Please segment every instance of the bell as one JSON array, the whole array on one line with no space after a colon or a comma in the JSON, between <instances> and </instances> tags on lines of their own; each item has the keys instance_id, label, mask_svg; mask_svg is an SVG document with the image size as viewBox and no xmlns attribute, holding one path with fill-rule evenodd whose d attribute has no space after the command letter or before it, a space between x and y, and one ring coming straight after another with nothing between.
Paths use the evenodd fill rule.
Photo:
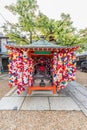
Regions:
<instances>
[{"instance_id":1,"label":"bell","mask_svg":"<svg viewBox=\"0 0 87 130\"><path fill-rule=\"evenodd\" d=\"M45 86L44 80L42 79L40 83L40 86L43 87Z\"/></svg>"}]
</instances>

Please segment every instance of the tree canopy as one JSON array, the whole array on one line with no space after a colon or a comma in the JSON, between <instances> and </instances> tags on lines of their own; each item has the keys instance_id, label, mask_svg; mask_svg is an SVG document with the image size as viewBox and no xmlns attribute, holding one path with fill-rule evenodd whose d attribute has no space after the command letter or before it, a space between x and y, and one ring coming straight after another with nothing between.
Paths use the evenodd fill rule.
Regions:
<instances>
[{"instance_id":1,"label":"tree canopy","mask_svg":"<svg viewBox=\"0 0 87 130\"><path fill-rule=\"evenodd\" d=\"M35 13L38 7L36 0L17 0L17 1L16 5L10 5L5 7L15 15L18 16L18 23L14 24L10 23L5 24L4 29L7 33L8 36L12 39L16 41L16 43L24 44L28 44L32 42L32 34L35 33L35 28L36 26L35 21L36 17ZM23 35L26 34L26 37Z\"/></svg>"},{"instance_id":2,"label":"tree canopy","mask_svg":"<svg viewBox=\"0 0 87 130\"><path fill-rule=\"evenodd\" d=\"M38 40L38 39L40 35L44 35L48 41L50 36L54 38L57 44L64 46L71 46L80 44L84 49L84 44L87 43L87 27L86 29L82 29L78 31L77 30L74 26L73 28L73 23L69 14L66 14L62 13L59 20L50 19L44 14L40 11L36 0L17 0L17 3L14 5L12 5L6 6L7 9L13 13L13 14L18 16L18 23L13 24L8 22L8 23L4 25L4 29L7 34L9 37L11 39L15 41L16 41L17 44L27 44L32 43L33 40Z\"/></svg>"}]
</instances>

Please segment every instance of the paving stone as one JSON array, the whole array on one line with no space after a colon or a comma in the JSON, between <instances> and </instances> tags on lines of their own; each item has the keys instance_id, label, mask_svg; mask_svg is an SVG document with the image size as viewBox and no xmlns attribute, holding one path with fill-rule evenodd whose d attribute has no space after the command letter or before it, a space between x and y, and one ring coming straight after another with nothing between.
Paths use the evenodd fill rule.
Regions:
<instances>
[{"instance_id":1,"label":"paving stone","mask_svg":"<svg viewBox=\"0 0 87 130\"><path fill-rule=\"evenodd\" d=\"M49 110L49 105L48 98L46 97L26 97L26 98L22 106L21 110Z\"/></svg>"},{"instance_id":2,"label":"paving stone","mask_svg":"<svg viewBox=\"0 0 87 130\"><path fill-rule=\"evenodd\" d=\"M75 102L76 100L76 102L81 109L83 113L87 116L87 94L86 96L87 90L86 91L85 87L82 86L81 88L81 85L75 86L79 83L72 83L71 85L69 84L68 88L67 88L70 95L73 99ZM73 88L74 85L74 90Z\"/></svg>"},{"instance_id":3,"label":"paving stone","mask_svg":"<svg viewBox=\"0 0 87 130\"><path fill-rule=\"evenodd\" d=\"M61 97L65 96L63 97L68 96L70 96L63 90L61 91L56 94L52 94L54 93L51 91L32 91L32 94L30 96L28 93L28 88L26 88L26 90L21 94L19 96L15 90L14 94L13 92L11 96L14 97L15 96L16 97L27 96L31 97L29 96L39 97L37 96L46 97L53 96L51 97L59 96L63 96ZM9 96L9 95L8 94L8 96Z\"/></svg>"},{"instance_id":4,"label":"paving stone","mask_svg":"<svg viewBox=\"0 0 87 130\"><path fill-rule=\"evenodd\" d=\"M5 97L10 96L16 91L17 87L13 87L5 96Z\"/></svg>"},{"instance_id":5,"label":"paving stone","mask_svg":"<svg viewBox=\"0 0 87 130\"><path fill-rule=\"evenodd\" d=\"M0 101L0 110L19 110L24 100L24 97L3 97Z\"/></svg>"},{"instance_id":6,"label":"paving stone","mask_svg":"<svg viewBox=\"0 0 87 130\"><path fill-rule=\"evenodd\" d=\"M78 83L74 81L70 83L69 82L69 86L71 89L75 89L79 91L84 95L87 96L87 88Z\"/></svg>"},{"instance_id":7,"label":"paving stone","mask_svg":"<svg viewBox=\"0 0 87 130\"><path fill-rule=\"evenodd\" d=\"M85 101L82 102L82 103L87 110L87 100Z\"/></svg>"},{"instance_id":8,"label":"paving stone","mask_svg":"<svg viewBox=\"0 0 87 130\"><path fill-rule=\"evenodd\" d=\"M17 89L14 93L13 92L11 96L14 97L22 97L27 96L28 91L28 87L26 87L26 90L20 94L18 96Z\"/></svg>"},{"instance_id":9,"label":"paving stone","mask_svg":"<svg viewBox=\"0 0 87 130\"><path fill-rule=\"evenodd\" d=\"M76 89L72 89L69 87L68 86L68 90L73 93L74 96L81 102L86 101L87 100L87 96L86 96L83 94L82 94L80 90L78 92L78 88Z\"/></svg>"},{"instance_id":10,"label":"paving stone","mask_svg":"<svg viewBox=\"0 0 87 130\"><path fill-rule=\"evenodd\" d=\"M2 74L1 73L0 78L3 77L8 76L8 74Z\"/></svg>"},{"instance_id":11,"label":"paving stone","mask_svg":"<svg viewBox=\"0 0 87 130\"><path fill-rule=\"evenodd\" d=\"M29 97L32 96L39 97L37 96L45 97L54 96L52 97L56 96L60 96L58 97L63 96L61 97L65 96L63 97L68 96L69 96L66 92L65 90L62 90L57 93L58 94L53 94L53 91L32 91L32 94L30 96L28 93L28 88L26 86L26 89L22 94L18 95L16 90L15 89L14 93L10 94L12 93L6 95L9 96L11 95L12 97L16 97L29 96Z\"/></svg>"},{"instance_id":12,"label":"paving stone","mask_svg":"<svg viewBox=\"0 0 87 130\"><path fill-rule=\"evenodd\" d=\"M69 92L72 98L77 104L82 111L85 115L86 117L87 115L87 110L85 106L84 108L84 106L81 102L77 100L73 94L74 93Z\"/></svg>"},{"instance_id":13,"label":"paving stone","mask_svg":"<svg viewBox=\"0 0 87 130\"><path fill-rule=\"evenodd\" d=\"M75 88L78 90L84 95L87 97L87 89L86 91L83 87L82 87Z\"/></svg>"},{"instance_id":14,"label":"paving stone","mask_svg":"<svg viewBox=\"0 0 87 130\"><path fill-rule=\"evenodd\" d=\"M39 96L44 97L42 96L46 97L53 96L51 97L60 96L67 96L66 92L65 91L61 91L56 94L53 94L53 91L32 91L31 97L32 96ZM29 96L28 94L27 96Z\"/></svg>"},{"instance_id":15,"label":"paving stone","mask_svg":"<svg viewBox=\"0 0 87 130\"><path fill-rule=\"evenodd\" d=\"M87 90L87 88L82 85L79 83L75 81L73 81L68 84L75 86L73 87L79 88L79 87L84 89Z\"/></svg>"},{"instance_id":16,"label":"paving stone","mask_svg":"<svg viewBox=\"0 0 87 130\"><path fill-rule=\"evenodd\" d=\"M49 97L50 104L51 110L80 110L80 109L75 102L74 102L72 98L68 97Z\"/></svg>"},{"instance_id":17,"label":"paving stone","mask_svg":"<svg viewBox=\"0 0 87 130\"><path fill-rule=\"evenodd\" d=\"M76 93L74 94L77 99L81 102L82 102L87 100L87 97L83 95L80 93Z\"/></svg>"},{"instance_id":18,"label":"paving stone","mask_svg":"<svg viewBox=\"0 0 87 130\"><path fill-rule=\"evenodd\" d=\"M74 86L78 86L76 87L83 86L75 81L73 81L68 84L71 84Z\"/></svg>"},{"instance_id":19,"label":"paving stone","mask_svg":"<svg viewBox=\"0 0 87 130\"><path fill-rule=\"evenodd\" d=\"M10 78L6 77L1 77L2 80L8 80Z\"/></svg>"}]
</instances>

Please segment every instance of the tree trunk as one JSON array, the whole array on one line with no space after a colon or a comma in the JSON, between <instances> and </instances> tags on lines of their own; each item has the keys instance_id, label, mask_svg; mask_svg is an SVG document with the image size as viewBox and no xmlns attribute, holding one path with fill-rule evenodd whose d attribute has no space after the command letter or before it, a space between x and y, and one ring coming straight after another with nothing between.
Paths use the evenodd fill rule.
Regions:
<instances>
[{"instance_id":1,"label":"tree trunk","mask_svg":"<svg viewBox=\"0 0 87 130\"><path fill-rule=\"evenodd\" d=\"M32 43L32 31L30 31L30 43Z\"/></svg>"}]
</instances>

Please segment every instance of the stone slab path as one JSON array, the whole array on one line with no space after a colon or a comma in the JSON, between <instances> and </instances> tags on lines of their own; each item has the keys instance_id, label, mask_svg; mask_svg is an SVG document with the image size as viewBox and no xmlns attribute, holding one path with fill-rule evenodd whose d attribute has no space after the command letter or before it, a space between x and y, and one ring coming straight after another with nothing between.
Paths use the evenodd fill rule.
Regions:
<instances>
[{"instance_id":1,"label":"stone slab path","mask_svg":"<svg viewBox=\"0 0 87 130\"><path fill-rule=\"evenodd\" d=\"M19 110L23 102L24 98L25 97L3 97L0 102L0 110Z\"/></svg>"},{"instance_id":2,"label":"stone slab path","mask_svg":"<svg viewBox=\"0 0 87 130\"><path fill-rule=\"evenodd\" d=\"M87 88L74 81L74 82L69 83L67 87L66 91L72 98L77 104L84 114L87 116Z\"/></svg>"},{"instance_id":3,"label":"stone slab path","mask_svg":"<svg viewBox=\"0 0 87 130\"><path fill-rule=\"evenodd\" d=\"M27 88L26 91L19 95L16 92L14 88L13 91L12 91L5 95L5 97L3 97L0 101L0 110L79 110L80 112L80 109L73 99L70 96L67 91L63 90L62 90L55 95L53 95L52 91L33 91L32 95L29 96L27 90L28 92Z\"/></svg>"},{"instance_id":4,"label":"stone slab path","mask_svg":"<svg viewBox=\"0 0 87 130\"><path fill-rule=\"evenodd\" d=\"M74 81L74 82L69 83L66 89L62 90L55 95L53 95L52 91L33 91L32 95L29 96L28 94L28 90L26 88L26 91L19 95L17 94L16 89L17 88L14 88L8 93L0 100L0 110L76 110L80 111L81 110L87 117L87 88L86 88L78 83ZM2 76L2 78L6 78L8 76Z\"/></svg>"}]
</instances>

